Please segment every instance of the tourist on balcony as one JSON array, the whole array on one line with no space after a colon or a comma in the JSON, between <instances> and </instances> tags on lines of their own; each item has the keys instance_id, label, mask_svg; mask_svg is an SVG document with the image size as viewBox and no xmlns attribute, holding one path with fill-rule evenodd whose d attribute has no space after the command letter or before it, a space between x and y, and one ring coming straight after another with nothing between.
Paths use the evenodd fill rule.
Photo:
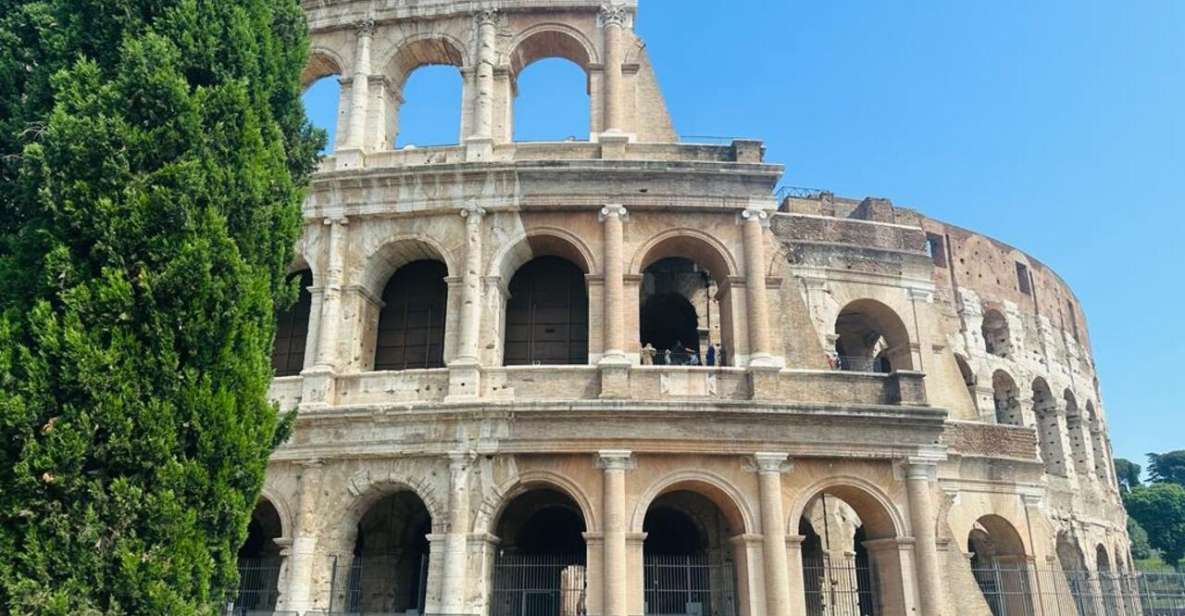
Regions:
<instances>
[{"instance_id":1,"label":"tourist on balcony","mask_svg":"<svg viewBox=\"0 0 1185 616\"><path fill-rule=\"evenodd\" d=\"M717 352L716 348L714 344L710 343L706 352L706 366L716 366L716 356Z\"/></svg>"},{"instance_id":2,"label":"tourist on balcony","mask_svg":"<svg viewBox=\"0 0 1185 616\"><path fill-rule=\"evenodd\" d=\"M651 343L647 342L641 349L641 365L653 365L657 351Z\"/></svg>"}]
</instances>

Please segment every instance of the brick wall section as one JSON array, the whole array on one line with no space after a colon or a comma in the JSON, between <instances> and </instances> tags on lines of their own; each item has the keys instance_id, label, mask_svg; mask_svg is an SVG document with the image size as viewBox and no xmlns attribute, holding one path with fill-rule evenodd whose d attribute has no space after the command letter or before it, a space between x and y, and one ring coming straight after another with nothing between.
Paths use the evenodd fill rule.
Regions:
<instances>
[{"instance_id":1,"label":"brick wall section","mask_svg":"<svg viewBox=\"0 0 1185 616\"><path fill-rule=\"evenodd\" d=\"M1034 429L1017 427L954 421L948 421L943 436L943 441L954 455L1013 458L1018 459L1037 460L1037 437Z\"/></svg>"}]
</instances>

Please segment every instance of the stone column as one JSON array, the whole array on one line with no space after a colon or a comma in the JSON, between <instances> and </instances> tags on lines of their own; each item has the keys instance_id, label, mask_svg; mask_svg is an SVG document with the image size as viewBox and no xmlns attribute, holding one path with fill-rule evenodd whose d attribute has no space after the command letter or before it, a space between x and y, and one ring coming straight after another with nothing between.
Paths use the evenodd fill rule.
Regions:
<instances>
[{"instance_id":1,"label":"stone column","mask_svg":"<svg viewBox=\"0 0 1185 616\"><path fill-rule=\"evenodd\" d=\"M620 450L603 450L598 453L598 464L603 470L603 548L604 552L602 585L603 591L602 607L604 616L627 616L627 535L625 481L625 473L632 465L631 452Z\"/></svg>"},{"instance_id":2,"label":"stone column","mask_svg":"<svg viewBox=\"0 0 1185 616\"><path fill-rule=\"evenodd\" d=\"M769 337L769 323L765 273L765 244L764 231L769 219L768 213L762 210L748 209L741 213L743 233L743 245L745 260L749 342L751 357L751 364L762 365L773 365L773 357Z\"/></svg>"},{"instance_id":3,"label":"stone column","mask_svg":"<svg viewBox=\"0 0 1185 616\"><path fill-rule=\"evenodd\" d=\"M448 399L453 400L471 400L480 396L480 363L479 356L482 295L482 253L483 221L486 212L475 202L470 202L462 208L460 214L465 220L465 253L464 270L461 277L461 306L459 322L460 334L458 340L456 354L449 363L450 377Z\"/></svg>"},{"instance_id":4,"label":"stone column","mask_svg":"<svg viewBox=\"0 0 1185 616\"><path fill-rule=\"evenodd\" d=\"M622 205L608 205L601 209L599 218L603 225L604 251L604 304L603 321L604 351L605 358L625 359L624 310L624 237L623 224L629 213Z\"/></svg>"},{"instance_id":5,"label":"stone column","mask_svg":"<svg viewBox=\"0 0 1185 616\"><path fill-rule=\"evenodd\" d=\"M338 361L336 354L338 329L341 319L342 294L344 281L345 253L348 249L346 238L348 218L325 218L324 225L329 227L329 236L327 244L327 266L322 294L322 311L318 336L316 367L331 371L337 367Z\"/></svg>"},{"instance_id":6,"label":"stone column","mask_svg":"<svg viewBox=\"0 0 1185 616\"><path fill-rule=\"evenodd\" d=\"M371 44L375 27L374 19L366 19L356 24L356 43L351 86L351 104L349 118L349 128L346 144L347 149L361 149L365 142L366 122L368 114L369 90L369 80L371 72Z\"/></svg>"},{"instance_id":7,"label":"stone column","mask_svg":"<svg viewBox=\"0 0 1185 616\"><path fill-rule=\"evenodd\" d=\"M474 99L474 119L471 137L478 139L491 139L494 119L494 71L496 60L497 10L484 10L478 12L475 17L477 32L477 49L476 88Z\"/></svg>"},{"instance_id":8,"label":"stone column","mask_svg":"<svg viewBox=\"0 0 1185 616\"><path fill-rule=\"evenodd\" d=\"M604 132L615 133L624 133L624 122L621 98L623 87L623 72L622 67L624 58L623 41L624 31L628 15L625 7L618 5L606 5L601 8L600 15L604 40L604 105Z\"/></svg>"},{"instance_id":9,"label":"stone column","mask_svg":"<svg viewBox=\"0 0 1185 616\"><path fill-rule=\"evenodd\" d=\"M791 614L807 614L805 593L806 589L804 582L804 566L802 556L802 550L805 536L799 535L793 535L786 538L789 590Z\"/></svg>"},{"instance_id":10,"label":"stone column","mask_svg":"<svg viewBox=\"0 0 1185 616\"><path fill-rule=\"evenodd\" d=\"M791 616L785 521L782 502L782 473L787 467L788 453L755 453L753 459L759 481L766 594L767 616Z\"/></svg>"},{"instance_id":11,"label":"stone column","mask_svg":"<svg viewBox=\"0 0 1185 616\"><path fill-rule=\"evenodd\" d=\"M467 452L451 452L449 456L449 476L448 525L444 542L444 564L441 606L442 614L453 616L465 613L466 577L468 566L468 546L470 515L470 507L468 491L468 468L472 460L472 455Z\"/></svg>"},{"instance_id":12,"label":"stone column","mask_svg":"<svg viewBox=\"0 0 1185 616\"><path fill-rule=\"evenodd\" d=\"M936 512L932 502L931 493L936 481L937 465L931 461L910 461L906 469L906 481L910 510L911 524L916 542L914 546L918 579L917 584L920 604L923 616L937 616L944 613L946 603L942 590L942 576L937 550Z\"/></svg>"},{"instance_id":13,"label":"stone column","mask_svg":"<svg viewBox=\"0 0 1185 616\"><path fill-rule=\"evenodd\" d=\"M311 598L317 538L316 533L316 517L317 493L321 482L322 468L320 460L312 460L302 463L303 468L299 480L299 509L297 515L295 536L292 542L289 569L289 584L287 590L287 609L296 613L302 613L313 608Z\"/></svg>"}]
</instances>

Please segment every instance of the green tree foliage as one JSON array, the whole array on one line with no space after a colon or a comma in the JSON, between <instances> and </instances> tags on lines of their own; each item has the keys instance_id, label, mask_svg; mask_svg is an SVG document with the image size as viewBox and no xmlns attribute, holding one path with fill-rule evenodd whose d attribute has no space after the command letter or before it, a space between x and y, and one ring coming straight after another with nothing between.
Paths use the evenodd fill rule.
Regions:
<instances>
[{"instance_id":1,"label":"green tree foliage","mask_svg":"<svg viewBox=\"0 0 1185 616\"><path fill-rule=\"evenodd\" d=\"M1126 525L1129 538L1131 542L1131 551L1132 557L1138 560L1147 560L1157 555L1150 542L1147 532L1143 528L1134 518L1128 516Z\"/></svg>"},{"instance_id":2,"label":"green tree foliage","mask_svg":"<svg viewBox=\"0 0 1185 616\"><path fill-rule=\"evenodd\" d=\"M266 397L275 302L295 297L283 276L299 229L301 194L323 139L303 117L299 79L307 51L307 31L297 0L0 0L0 613L47 615L207 615L236 582L235 561L269 456L286 431Z\"/></svg>"},{"instance_id":3,"label":"green tree foliage","mask_svg":"<svg viewBox=\"0 0 1185 616\"><path fill-rule=\"evenodd\" d=\"M1160 483L1134 488L1125 497L1125 504L1129 513L1147 533L1151 545L1162 553L1164 560L1175 567L1185 553L1185 487L1171 483Z\"/></svg>"},{"instance_id":4,"label":"green tree foliage","mask_svg":"<svg viewBox=\"0 0 1185 616\"><path fill-rule=\"evenodd\" d=\"M1185 449L1161 454L1148 453L1149 462L1148 467L1149 477L1152 482L1170 482L1185 486Z\"/></svg>"},{"instance_id":5,"label":"green tree foliage","mask_svg":"<svg viewBox=\"0 0 1185 616\"><path fill-rule=\"evenodd\" d=\"M1141 485L1140 477L1142 468L1140 466L1124 458L1114 458L1114 466L1117 479L1121 492L1126 492Z\"/></svg>"}]
</instances>

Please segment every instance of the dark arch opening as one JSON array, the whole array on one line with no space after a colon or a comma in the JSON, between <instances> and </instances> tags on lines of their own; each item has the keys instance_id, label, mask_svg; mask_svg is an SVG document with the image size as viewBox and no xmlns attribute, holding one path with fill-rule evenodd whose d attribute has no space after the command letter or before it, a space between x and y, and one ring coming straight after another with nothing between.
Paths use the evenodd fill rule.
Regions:
<instances>
[{"instance_id":1,"label":"dark arch opening","mask_svg":"<svg viewBox=\"0 0 1185 616\"><path fill-rule=\"evenodd\" d=\"M275 542L282 537L282 523L278 512L268 500L262 500L257 503L248 525L247 537L238 553L239 588L235 602L236 609L265 611L274 610L278 599L278 582L281 564L281 547Z\"/></svg>"},{"instance_id":2,"label":"dark arch opening","mask_svg":"<svg viewBox=\"0 0 1185 616\"><path fill-rule=\"evenodd\" d=\"M841 370L888 373L893 370L912 369L911 349L908 331L901 319L890 307L874 300L864 299L854 301L845 306L836 318L835 329L836 339L834 364Z\"/></svg>"},{"instance_id":3,"label":"dark arch opening","mask_svg":"<svg viewBox=\"0 0 1185 616\"><path fill-rule=\"evenodd\" d=\"M650 504L643 522L646 538L643 544L645 605L647 614L678 615L733 616L737 613L735 567L728 540L744 531L736 529L716 503L702 494L686 490L676 490L659 496Z\"/></svg>"},{"instance_id":4,"label":"dark arch opening","mask_svg":"<svg viewBox=\"0 0 1185 616\"><path fill-rule=\"evenodd\" d=\"M577 504L567 495L555 490L544 488L528 491L514 498L500 514L495 532L502 541L494 560L492 575L490 616L520 616L524 614L552 614L575 615L584 613L586 578L585 522Z\"/></svg>"},{"instance_id":5,"label":"dark arch opening","mask_svg":"<svg viewBox=\"0 0 1185 616\"><path fill-rule=\"evenodd\" d=\"M382 297L384 305L380 313L375 351L374 370L430 369L443 367L445 318L447 307L447 267L439 261L419 260L401 267L386 284Z\"/></svg>"},{"instance_id":6,"label":"dark arch opening","mask_svg":"<svg viewBox=\"0 0 1185 616\"><path fill-rule=\"evenodd\" d=\"M993 394L996 422L1002 425L1022 426L1023 422L1021 411L1020 392L1018 387L1010 375L1002 370L997 370L993 375Z\"/></svg>"},{"instance_id":7,"label":"dark arch opening","mask_svg":"<svg viewBox=\"0 0 1185 616\"><path fill-rule=\"evenodd\" d=\"M311 295L308 289L313 285L312 273L307 269L289 276L289 281L295 280L299 287L297 299L289 308L276 311L276 331L272 355L272 367L277 377L298 375L303 370L311 306Z\"/></svg>"},{"instance_id":8,"label":"dark arch opening","mask_svg":"<svg viewBox=\"0 0 1185 616\"><path fill-rule=\"evenodd\" d=\"M995 515L986 515L979 519L968 534L967 549L971 556L970 563L971 571L979 589L993 616L1007 616L1011 614L1032 613L1034 606L1029 580L1028 561L1025 555L1025 548L1018 532L1014 526L1002 517Z\"/></svg>"},{"instance_id":9,"label":"dark arch opening","mask_svg":"<svg viewBox=\"0 0 1185 616\"><path fill-rule=\"evenodd\" d=\"M395 142L397 148L442 146L459 143L461 138L460 132L461 106L463 79L457 67L441 64L420 66L409 75L402 89L403 100L398 113L398 124Z\"/></svg>"},{"instance_id":10,"label":"dark arch opening","mask_svg":"<svg viewBox=\"0 0 1185 616\"><path fill-rule=\"evenodd\" d=\"M357 535L349 572L336 572L336 579L348 579L348 586L344 597L335 596L338 605L345 605L349 612L395 614L413 610L422 614L424 610L430 546L427 536L432 530L432 518L422 500L411 491L402 491L384 497L369 508L357 526Z\"/></svg>"},{"instance_id":11,"label":"dark arch opening","mask_svg":"<svg viewBox=\"0 0 1185 616\"><path fill-rule=\"evenodd\" d=\"M576 63L565 58L551 57L532 62L517 75L514 84L514 141L586 141L590 133L589 111L590 107L587 84L588 78L582 67Z\"/></svg>"},{"instance_id":12,"label":"dark arch opening","mask_svg":"<svg viewBox=\"0 0 1185 616\"><path fill-rule=\"evenodd\" d=\"M543 256L529 261L516 272L509 285L510 298L507 303L506 316L504 365L580 365L588 363L588 299L584 272L571 262L559 257Z\"/></svg>"},{"instance_id":13,"label":"dark arch opening","mask_svg":"<svg viewBox=\"0 0 1185 616\"><path fill-rule=\"evenodd\" d=\"M645 268L640 289L639 332L643 361L663 365L721 365L718 348L720 337L713 329L719 328L721 317L715 282L708 271L690 259L681 257L667 257L655 261Z\"/></svg>"}]
</instances>

